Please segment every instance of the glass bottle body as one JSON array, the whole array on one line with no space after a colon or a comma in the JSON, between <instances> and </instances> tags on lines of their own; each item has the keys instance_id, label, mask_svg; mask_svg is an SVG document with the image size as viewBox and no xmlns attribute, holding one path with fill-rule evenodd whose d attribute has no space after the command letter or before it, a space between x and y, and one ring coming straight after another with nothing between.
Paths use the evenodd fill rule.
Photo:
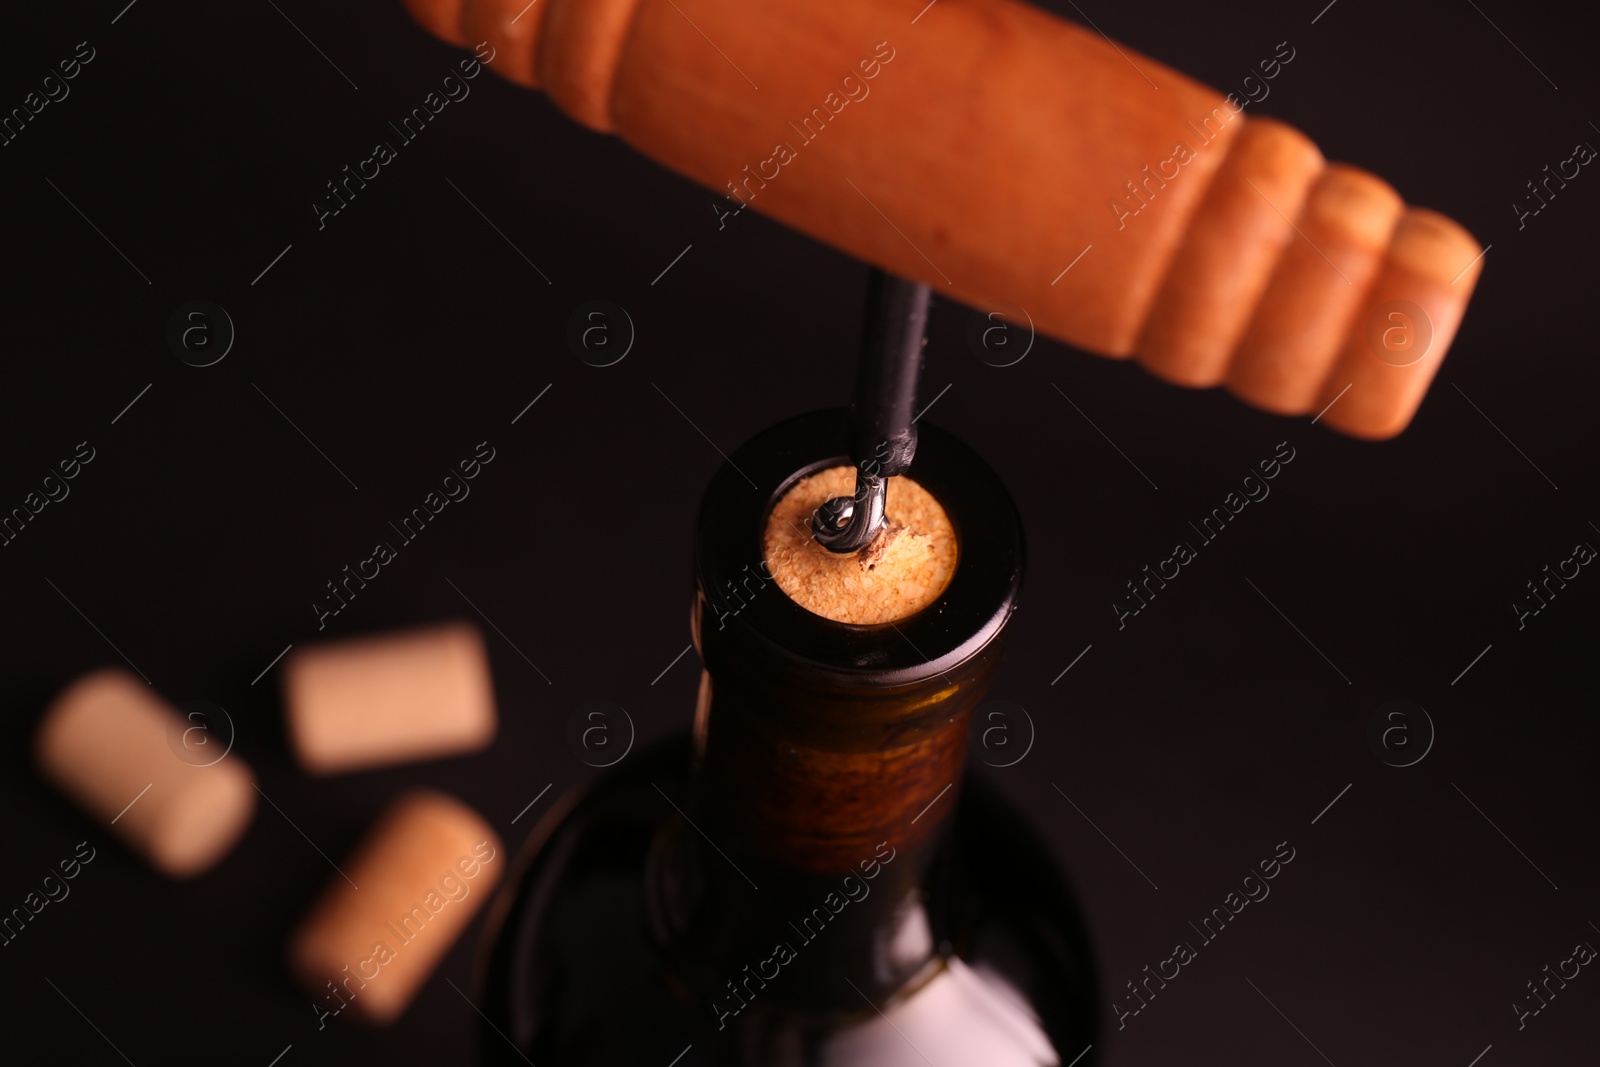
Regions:
<instances>
[{"instance_id":1,"label":"glass bottle body","mask_svg":"<svg viewBox=\"0 0 1600 1067\"><path fill-rule=\"evenodd\" d=\"M840 877L801 911L755 900L781 885L752 864L755 889L730 872L751 899L725 907L716 923L730 939L663 945L656 911L663 853L688 846L690 868L722 860L673 807L690 801L690 746L684 738L642 755L570 808L531 845L498 918L481 1006L489 1023L479 1038L484 1064L595 1065L651 1063L864 1066L935 1064L1066 1065L1092 1043L1095 1022L1091 957L1076 901L1034 833L981 779L966 782L949 815L915 888L902 897L890 875L910 855L891 846L848 887ZM862 963L878 957L898 961L913 972L900 989L883 995ZM865 937L852 918L880 899L896 904L870 913L899 917ZM723 877L728 900L737 890Z\"/></svg>"}]
</instances>

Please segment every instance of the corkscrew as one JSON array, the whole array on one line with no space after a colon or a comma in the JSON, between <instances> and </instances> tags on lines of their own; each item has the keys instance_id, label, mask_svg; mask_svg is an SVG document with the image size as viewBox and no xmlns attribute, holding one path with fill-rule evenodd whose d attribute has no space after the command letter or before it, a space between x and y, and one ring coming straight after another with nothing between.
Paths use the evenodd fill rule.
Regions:
<instances>
[{"instance_id":1,"label":"corkscrew","mask_svg":"<svg viewBox=\"0 0 1600 1067\"><path fill-rule=\"evenodd\" d=\"M818 542L836 554L856 552L871 544L886 522L887 480L908 470L918 444L914 409L922 368L926 324L931 300L930 287L873 269L869 279L867 305L855 388L849 411L850 441L848 450L856 468L855 494L829 499L812 514L812 530Z\"/></svg>"},{"instance_id":2,"label":"corkscrew","mask_svg":"<svg viewBox=\"0 0 1600 1067\"><path fill-rule=\"evenodd\" d=\"M894 275L938 285L940 294L980 309L1015 308L1038 333L1087 352L1136 360L1165 381L1197 388L1224 386L1250 404L1283 415L1316 415L1318 424L1367 440L1394 437L1411 421L1457 332L1486 253L1462 226L1435 212L1409 205L1378 176L1326 159L1308 136L1147 57L1021 0L991 0L933 7L896 0L820 5L807 0L694 0L693 5L617 0L404 0L417 19L444 39L479 51L462 69L468 78L482 66L519 84L545 90L557 108L596 131L616 134L648 157L726 197L715 226L739 203ZM1285 41L1261 69L1268 79L1295 57ZM730 57L762 57L760 88Z\"/></svg>"}]
</instances>

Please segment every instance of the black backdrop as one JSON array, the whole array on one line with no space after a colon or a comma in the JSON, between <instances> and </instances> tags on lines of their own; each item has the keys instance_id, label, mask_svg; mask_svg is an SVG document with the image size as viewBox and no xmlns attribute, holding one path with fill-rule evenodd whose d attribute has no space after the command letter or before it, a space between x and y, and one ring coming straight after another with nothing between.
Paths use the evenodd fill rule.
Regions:
<instances>
[{"instance_id":1,"label":"black backdrop","mask_svg":"<svg viewBox=\"0 0 1600 1067\"><path fill-rule=\"evenodd\" d=\"M565 743L567 715L590 698L623 704L644 743L686 727L699 668L687 645L689 539L698 495L724 450L789 414L844 402L853 364L866 267L752 214L718 232L707 193L560 116L542 97L484 77L319 233L307 204L459 58L412 25L396 4L94 2L13 9L4 39L0 107L10 109L86 39L95 58L0 156L5 281L2 505L9 510L84 439L96 458L0 555L6 617L0 906L9 911L85 837L101 856L0 955L4 1048L83 1063L272 1062L444 1063L466 1058L476 1017L444 978L470 990L474 937L460 943L402 1022L379 1034L317 1019L280 966L285 933L334 872L314 848L344 856L398 788L428 782L461 796L515 843L555 794L594 776ZM1077 882L1093 927L1106 989L1104 1063L1594 1063L1600 978L1582 974L1519 1031L1512 1003L1583 939L1600 944L1592 618L1600 584L1586 569L1521 631L1510 605L1526 581L1600 537L1595 492L1594 250L1600 179L1585 171L1519 231L1512 203L1580 140L1598 144L1593 6L1339 1L1289 4L1095 5L1086 12L1111 37L1226 89L1286 39L1297 51L1256 110L1294 122L1336 158L1378 171L1407 198L1460 219L1492 250L1457 343L1411 429L1391 444L1363 444L1041 340L1017 366L987 366L968 348L969 309L946 302L935 310L925 395L949 386L929 417L974 444L1008 480L1027 521L1032 567L996 697L1027 708L1038 734L1026 759L988 775L1032 817ZM493 466L326 629L346 635L484 612L502 718L496 746L472 757L312 781L287 756L269 662L318 634L309 602L481 440L498 449ZM152 874L36 777L27 746L49 696L83 669L125 658L171 700L208 699L229 709L242 755L269 796L241 845L210 875L178 885ZM1148 963L1153 966L1281 840L1297 852L1271 891L1119 1033L1110 1000ZM1120 632L1110 601L1284 440L1296 459L1223 535ZM624 306L638 331L628 358L603 369L579 362L565 340L573 310L596 297ZM194 298L223 305L238 333L226 360L195 369L168 350L168 317ZM1367 741L1370 716L1389 699L1424 707L1437 735L1421 763L1387 767ZM550 782L555 788L515 827L510 821Z\"/></svg>"}]
</instances>

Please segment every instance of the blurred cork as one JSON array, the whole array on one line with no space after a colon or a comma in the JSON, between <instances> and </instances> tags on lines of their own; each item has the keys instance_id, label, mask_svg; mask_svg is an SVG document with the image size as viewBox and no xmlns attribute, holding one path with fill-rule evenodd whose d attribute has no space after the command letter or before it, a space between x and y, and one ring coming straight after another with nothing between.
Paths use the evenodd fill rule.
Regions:
<instances>
[{"instance_id":1,"label":"blurred cork","mask_svg":"<svg viewBox=\"0 0 1600 1067\"><path fill-rule=\"evenodd\" d=\"M224 740L213 739L214 753L188 743L195 727L139 679L121 668L107 668L84 676L60 693L46 713L35 737L35 757L41 773L135 852L171 878L196 876L215 865L241 837L257 805L252 772L236 757L227 756Z\"/></svg>"},{"instance_id":2,"label":"blurred cork","mask_svg":"<svg viewBox=\"0 0 1600 1067\"><path fill-rule=\"evenodd\" d=\"M830 498L855 494L855 468L841 465L801 479L777 502L769 516L763 540L763 555L771 575L785 593L807 610L839 623L880 624L904 619L933 603L948 585L957 564L957 544L954 529L942 507L926 490L906 476L888 479L885 529L873 543L859 553L836 554L819 545L811 535L810 520L816 508Z\"/></svg>"},{"instance_id":3,"label":"blurred cork","mask_svg":"<svg viewBox=\"0 0 1600 1067\"><path fill-rule=\"evenodd\" d=\"M283 688L289 733L299 762L308 773L323 775L476 751L490 744L496 730L496 712L487 656L480 632L471 624L460 622L422 629L346 640L297 650L284 664Z\"/></svg>"},{"instance_id":4,"label":"blurred cork","mask_svg":"<svg viewBox=\"0 0 1600 1067\"><path fill-rule=\"evenodd\" d=\"M290 971L315 998L318 1012L335 1016L348 1008L355 1019L382 1026L398 1019L496 886L505 862L499 837L478 814L443 792L419 791L404 795L387 810L334 879L290 941Z\"/></svg>"}]
</instances>

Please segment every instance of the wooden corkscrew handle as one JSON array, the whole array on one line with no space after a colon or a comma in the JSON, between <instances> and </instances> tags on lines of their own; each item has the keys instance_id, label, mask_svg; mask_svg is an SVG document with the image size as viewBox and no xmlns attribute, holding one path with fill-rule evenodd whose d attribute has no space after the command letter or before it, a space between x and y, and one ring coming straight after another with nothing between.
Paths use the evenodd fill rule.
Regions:
<instances>
[{"instance_id":1,"label":"wooden corkscrew handle","mask_svg":"<svg viewBox=\"0 0 1600 1067\"><path fill-rule=\"evenodd\" d=\"M1245 118L1243 103L1018 0L861 0L848 4L771 0L405 0L414 17L437 36L459 45L487 41L490 70L547 94L565 113L596 130L616 133L650 158L725 195L729 213L748 206L876 266L981 308L1021 307L1041 332L1093 353L1138 360L1161 378L1195 388L1223 384L1245 401L1273 412L1304 415L1336 401L1320 420L1355 437L1393 437L1409 423L1451 342L1482 265L1479 242L1448 217L1406 204L1381 178L1324 159L1312 141L1279 121ZM1263 72L1294 58L1280 50Z\"/></svg>"}]
</instances>

